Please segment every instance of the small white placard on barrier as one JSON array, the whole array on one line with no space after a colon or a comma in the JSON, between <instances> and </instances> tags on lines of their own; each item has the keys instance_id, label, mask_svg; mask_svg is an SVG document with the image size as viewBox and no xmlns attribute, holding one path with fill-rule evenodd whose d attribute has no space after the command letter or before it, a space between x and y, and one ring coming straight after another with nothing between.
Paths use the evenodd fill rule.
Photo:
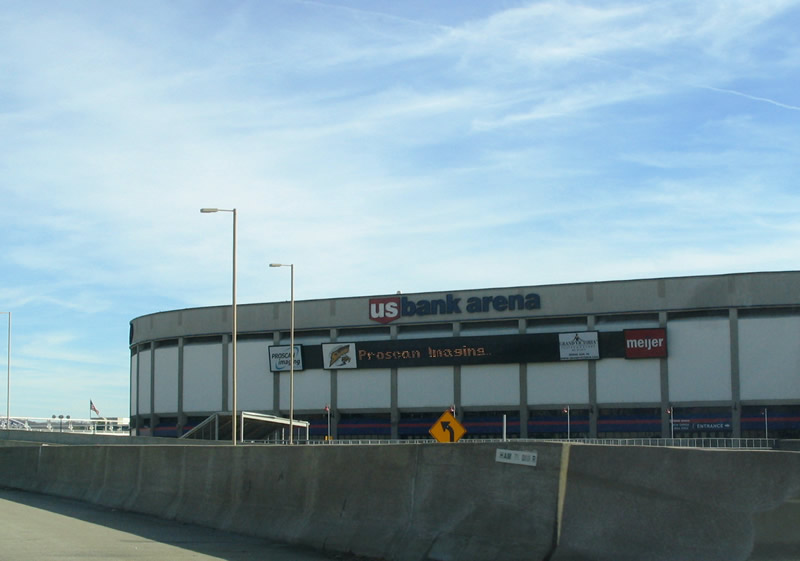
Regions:
<instances>
[{"instance_id":1,"label":"small white placard on barrier","mask_svg":"<svg viewBox=\"0 0 800 561\"><path fill-rule=\"evenodd\" d=\"M535 467L537 463L538 454L537 451L505 450L503 449L496 449L496 462L507 463Z\"/></svg>"}]
</instances>

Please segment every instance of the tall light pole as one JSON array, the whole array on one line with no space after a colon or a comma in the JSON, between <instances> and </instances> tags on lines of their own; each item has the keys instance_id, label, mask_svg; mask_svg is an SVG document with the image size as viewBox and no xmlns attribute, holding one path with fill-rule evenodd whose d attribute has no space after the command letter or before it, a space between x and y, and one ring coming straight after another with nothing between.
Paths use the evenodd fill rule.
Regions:
<instances>
[{"instance_id":1,"label":"tall light pole","mask_svg":"<svg viewBox=\"0 0 800 561\"><path fill-rule=\"evenodd\" d=\"M233 217L233 237L232 260L232 394L232 442L234 446L237 444L237 338L237 306L236 302L237 270L237 209L202 208L199 212L204 213L231 212Z\"/></svg>"},{"instance_id":2,"label":"tall light pole","mask_svg":"<svg viewBox=\"0 0 800 561\"><path fill-rule=\"evenodd\" d=\"M6 429L10 431L10 368L11 346L11 311L7 312L0 312L0 314L7 314L8 316L7 363L7 400L6 423Z\"/></svg>"},{"instance_id":3,"label":"tall light pole","mask_svg":"<svg viewBox=\"0 0 800 561\"><path fill-rule=\"evenodd\" d=\"M290 310L290 396L290 423L289 444L293 445L294 397L294 371L295 357L294 334L294 320L295 316L294 309L294 264L288 264L272 263L270 267L290 267L291 286L290 293L291 297Z\"/></svg>"},{"instance_id":4,"label":"tall light pole","mask_svg":"<svg viewBox=\"0 0 800 561\"><path fill-rule=\"evenodd\" d=\"M571 410L569 405L565 406L562 411L567 414L567 425L568 441L571 440L571 433L570 418L570 414Z\"/></svg>"}]
</instances>

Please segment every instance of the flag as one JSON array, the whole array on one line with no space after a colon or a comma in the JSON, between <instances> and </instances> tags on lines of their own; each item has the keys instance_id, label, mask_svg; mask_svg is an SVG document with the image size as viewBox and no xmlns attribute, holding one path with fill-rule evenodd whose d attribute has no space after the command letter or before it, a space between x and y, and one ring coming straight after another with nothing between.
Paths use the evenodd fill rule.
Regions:
<instances>
[{"instance_id":1,"label":"flag","mask_svg":"<svg viewBox=\"0 0 800 561\"><path fill-rule=\"evenodd\" d=\"M100 413L93 403L91 399L90 401L90 410L92 411L99 416L100 414Z\"/></svg>"}]
</instances>

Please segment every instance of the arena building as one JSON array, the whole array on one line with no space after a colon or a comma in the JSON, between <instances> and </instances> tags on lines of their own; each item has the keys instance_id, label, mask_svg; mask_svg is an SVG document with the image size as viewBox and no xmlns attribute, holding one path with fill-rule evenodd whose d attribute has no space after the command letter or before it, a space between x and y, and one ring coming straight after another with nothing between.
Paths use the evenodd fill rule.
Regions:
<instances>
[{"instance_id":1,"label":"arena building","mask_svg":"<svg viewBox=\"0 0 800 561\"><path fill-rule=\"evenodd\" d=\"M464 438L513 438L738 437L800 438L800 272L791 271L517 287L297 301L295 307L294 418L310 422L310 437L398 439L430 438L428 431L442 412L452 408L467 432ZM232 411L231 304L154 313L131 321L131 428L137 435L180 436L212 415ZM238 309L237 366L237 410L287 417L290 411L290 302L239 305Z\"/></svg>"}]
</instances>

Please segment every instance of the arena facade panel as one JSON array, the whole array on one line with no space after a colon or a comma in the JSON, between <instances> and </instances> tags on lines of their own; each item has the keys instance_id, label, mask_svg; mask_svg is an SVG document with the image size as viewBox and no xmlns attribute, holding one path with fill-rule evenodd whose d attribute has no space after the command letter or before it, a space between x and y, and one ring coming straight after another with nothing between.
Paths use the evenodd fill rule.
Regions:
<instances>
[{"instance_id":1,"label":"arena facade panel","mask_svg":"<svg viewBox=\"0 0 800 561\"><path fill-rule=\"evenodd\" d=\"M294 416L311 422L311 438L429 439L428 430L442 412L451 408L467 430L466 438L511 438L740 437L799 438L800 431L800 272L791 271L630 280L295 301ZM231 305L151 313L131 321L131 427L139 435L180 436L213 414L232 411ZM280 416L289 414L290 303L279 302L238 305L237 370L237 410Z\"/></svg>"}]
</instances>

